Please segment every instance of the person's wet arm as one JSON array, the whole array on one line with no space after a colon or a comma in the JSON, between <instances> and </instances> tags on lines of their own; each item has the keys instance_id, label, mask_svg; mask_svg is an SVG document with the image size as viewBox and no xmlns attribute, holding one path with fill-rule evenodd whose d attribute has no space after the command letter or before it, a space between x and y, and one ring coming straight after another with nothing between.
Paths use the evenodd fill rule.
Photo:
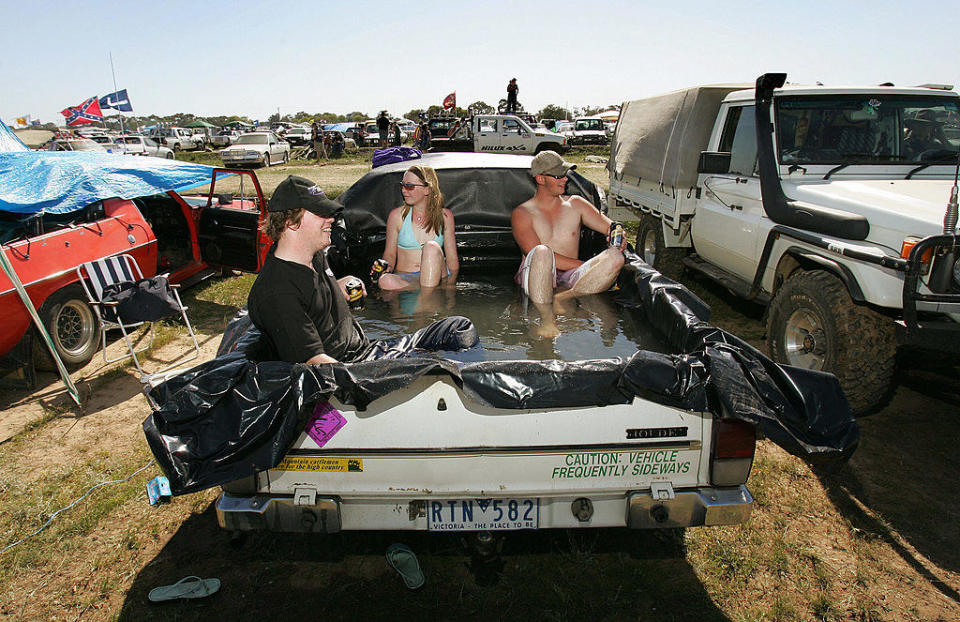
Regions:
<instances>
[{"instance_id":1,"label":"person's wet arm","mask_svg":"<svg viewBox=\"0 0 960 622\"><path fill-rule=\"evenodd\" d=\"M610 228L613 222L610 218L598 211L594 206L584 199L580 197L572 197L570 201L574 202L581 214L581 220L585 226L592 230L608 236L610 232ZM625 235L619 249L625 251L627 242Z\"/></svg>"},{"instance_id":2,"label":"person's wet arm","mask_svg":"<svg viewBox=\"0 0 960 622\"><path fill-rule=\"evenodd\" d=\"M389 271L396 271L396 265L398 250L398 241L399 231L402 224L401 210L398 207L389 213L386 229L386 236L384 252L382 258L389 263Z\"/></svg>"},{"instance_id":3,"label":"person's wet arm","mask_svg":"<svg viewBox=\"0 0 960 622\"><path fill-rule=\"evenodd\" d=\"M460 266L457 252L455 228L455 220L452 212L448 209L444 209L444 252L447 268L450 273L449 282L454 282L457 276Z\"/></svg>"}]
</instances>

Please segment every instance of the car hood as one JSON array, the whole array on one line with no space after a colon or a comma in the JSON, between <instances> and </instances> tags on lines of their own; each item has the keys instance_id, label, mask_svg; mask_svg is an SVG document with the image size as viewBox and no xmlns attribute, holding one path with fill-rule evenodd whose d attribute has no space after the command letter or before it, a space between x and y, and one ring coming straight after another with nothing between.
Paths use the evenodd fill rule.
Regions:
<instances>
[{"instance_id":1,"label":"car hood","mask_svg":"<svg viewBox=\"0 0 960 622\"><path fill-rule=\"evenodd\" d=\"M241 152L250 150L253 151L264 151L268 149L268 145L262 144L236 144L229 146L222 150L225 152Z\"/></svg>"},{"instance_id":2,"label":"car hood","mask_svg":"<svg viewBox=\"0 0 960 622\"><path fill-rule=\"evenodd\" d=\"M952 180L830 180L819 183L809 183L784 181L783 188L787 196L800 201L863 215L867 218L870 226L869 240L898 250L905 236L922 237L942 233L944 216L952 184Z\"/></svg>"}]
</instances>

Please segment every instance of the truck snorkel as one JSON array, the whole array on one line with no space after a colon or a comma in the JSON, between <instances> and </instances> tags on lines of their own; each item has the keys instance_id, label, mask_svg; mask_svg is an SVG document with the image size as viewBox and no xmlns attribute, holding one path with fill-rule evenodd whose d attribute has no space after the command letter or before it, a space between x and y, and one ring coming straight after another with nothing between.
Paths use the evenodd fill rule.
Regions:
<instances>
[{"instance_id":1,"label":"truck snorkel","mask_svg":"<svg viewBox=\"0 0 960 622\"><path fill-rule=\"evenodd\" d=\"M755 116L757 148L762 201L765 212L771 220L778 224L850 240L865 240L869 232L869 223L864 216L788 199L783 192L773 145L774 126L771 120L770 112L774 89L782 87L786 79L786 73L768 73L760 76L756 82L755 100L756 106Z\"/></svg>"}]
</instances>

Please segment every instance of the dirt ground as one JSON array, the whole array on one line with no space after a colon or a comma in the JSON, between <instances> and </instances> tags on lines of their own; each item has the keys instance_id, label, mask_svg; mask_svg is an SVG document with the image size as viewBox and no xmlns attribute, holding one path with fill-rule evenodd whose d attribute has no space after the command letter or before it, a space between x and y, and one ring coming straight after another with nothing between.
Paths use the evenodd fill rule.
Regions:
<instances>
[{"instance_id":1,"label":"dirt ground","mask_svg":"<svg viewBox=\"0 0 960 622\"><path fill-rule=\"evenodd\" d=\"M268 620L321 615L326 619L570 618L688 620L960 620L960 458L957 420L960 410L956 363L916 353L906 356L891 402L880 412L860 420L862 442L848 464L814 469L766 440L760 443L749 485L756 498L753 517L743 526L658 532L595 530L584 532L532 532L508 536L500 563L484 564L472 557L460 536L423 534L351 533L331 536L255 533L236 541L215 524L215 490L186 496L159 507L148 506L143 486L160 471L154 464L125 482L99 489L54 520L48 530L0 556L0 619L48 620L235 619ZM131 369L103 365L99 357L73 376L91 389L83 411L71 405L53 374L42 374L39 390L0 389L0 549L36 530L58 509L78 498L94 483L127 478L151 459L140 425L150 410ZM763 348L762 310L736 300L720 289L690 276L686 283L713 307L715 323ZM205 283L189 293L204 359L213 357L223 326L241 302L216 297L217 283ZM192 574L222 579L222 590L211 598L161 606L147 603L149 590ZM365 164L342 167L275 167L260 177L269 188L291 173L304 174L325 187L346 188L366 170ZM423 590L409 593L386 564L382 552L394 541L403 541L416 551L428 580ZM153 357L162 360L183 346L183 336L176 336ZM580 166L594 181L604 181L602 165Z\"/></svg>"}]
</instances>

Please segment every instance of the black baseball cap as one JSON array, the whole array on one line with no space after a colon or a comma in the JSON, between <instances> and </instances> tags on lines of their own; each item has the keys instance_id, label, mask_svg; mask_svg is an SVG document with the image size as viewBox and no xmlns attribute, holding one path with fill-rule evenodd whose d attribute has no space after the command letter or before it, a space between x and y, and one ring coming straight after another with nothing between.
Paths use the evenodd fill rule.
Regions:
<instances>
[{"instance_id":1,"label":"black baseball cap","mask_svg":"<svg viewBox=\"0 0 960 622\"><path fill-rule=\"evenodd\" d=\"M344 208L341 204L328 198L322 190L312 181L302 177L290 175L278 185L269 201L267 209L268 212L279 212L298 209L304 209L322 217L331 217Z\"/></svg>"}]
</instances>

